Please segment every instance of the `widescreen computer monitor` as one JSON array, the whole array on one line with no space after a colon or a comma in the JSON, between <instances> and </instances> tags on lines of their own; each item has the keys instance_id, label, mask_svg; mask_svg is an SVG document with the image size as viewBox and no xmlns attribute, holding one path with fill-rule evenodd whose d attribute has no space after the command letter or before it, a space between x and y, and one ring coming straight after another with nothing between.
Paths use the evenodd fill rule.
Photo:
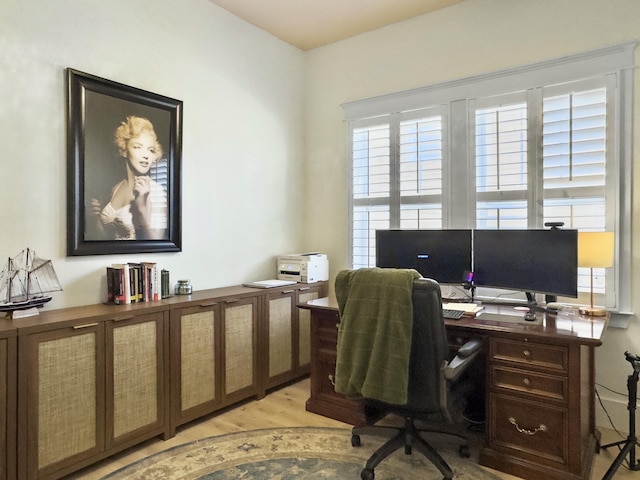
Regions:
<instances>
[{"instance_id":1,"label":"widescreen computer monitor","mask_svg":"<svg viewBox=\"0 0 640 480\"><path fill-rule=\"evenodd\" d=\"M532 230L474 230L473 250L474 266L474 285L479 286L495 287L534 293L535 292L577 298L577 230L537 230Z\"/></svg>"},{"instance_id":2,"label":"widescreen computer monitor","mask_svg":"<svg viewBox=\"0 0 640 480\"><path fill-rule=\"evenodd\" d=\"M384 268L409 268L417 270L423 277L433 279L440 283L447 284L461 284L464 280L465 272L471 271L471 243L472 239L471 230L376 230L376 266Z\"/></svg>"}]
</instances>

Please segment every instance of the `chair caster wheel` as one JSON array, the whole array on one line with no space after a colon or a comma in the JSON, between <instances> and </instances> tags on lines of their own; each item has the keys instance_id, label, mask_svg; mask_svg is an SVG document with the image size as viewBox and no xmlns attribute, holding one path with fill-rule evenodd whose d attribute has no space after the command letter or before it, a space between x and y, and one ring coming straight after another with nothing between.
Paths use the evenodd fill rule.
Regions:
<instances>
[{"instance_id":1,"label":"chair caster wheel","mask_svg":"<svg viewBox=\"0 0 640 480\"><path fill-rule=\"evenodd\" d=\"M360 447L361 445L361 439L359 435L352 435L351 439L351 443L353 447Z\"/></svg>"},{"instance_id":2,"label":"chair caster wheel","mask_svg":"<svg viewBox=\"0 0 640 480\"><path fill-rule=\"evenodd\" d=\"M375 475L373 470L366 468L361 471L361 479L364 480L374 480Z\"/></svg>"},{"instance_id":3,"label":"chair caster wheel","mask_svg":"<svg viewBox=\"0 0 640 480\"><path fill-rule=\"evenodd\" d=\"M460 457L465 458L470 458L470 450L468 445L461 445L459 448L459 453Z\"/></svg>"}]
</instances>

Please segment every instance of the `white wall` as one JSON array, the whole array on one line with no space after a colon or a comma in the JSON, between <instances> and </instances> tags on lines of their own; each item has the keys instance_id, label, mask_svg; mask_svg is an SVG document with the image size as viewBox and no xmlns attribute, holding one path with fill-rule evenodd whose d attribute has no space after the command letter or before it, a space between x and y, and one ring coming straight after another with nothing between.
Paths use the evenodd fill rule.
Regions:
<instances>
[{"instance_id":1,"label":"white wall","mask_svg":"<svg viewBox=\"0 0 640 480\"><path fill-rule=\"evenodd\" d=\"M307 67L306 155L308 164L308 211L307 241L315 240L330 257L332 274L348 266L346 129L340 104L349 101L434 84L640 39L640 2L635 0L488 0L467 0L451 7L311 51L306 57ZM640 326L634 318L627 330L608 329L602 347L597 349L597 382L620 392L626 393L626 376L632 371L623 354L625 350L640 354ZM627 426L626 398L599 387L599 392L618 427L624 430ZM640 141L640 76L637 71L634 92L634 145ZM632 256L632 292L640 287L640 275L637 267L640 248L635 241ZM599 425L609 426L599 405L597 411ZM640 311L640 295L634 298L634 311ZM639 194L634 194L634 210L638 211ZM640 234L640 227L634 223L633 238ZM639 161L637 148L633 157L636 168ZM634 173L634 185L638 185L637 167Z\"/></svg>"},{"instance_id":2,"label":"white wall","mask_svg":"<svg viewBox=\"0 0 640 480\"><path fill-rule=\"evenodd\" d=\"M205 0L57 0L53 3L34 0L3 0L0 9L0 127L3 148L0 154L0 259L29 246L41 256L52 259L64 288L46 308L103 302L106 297L105 266L111 263L142 260L156 261L170 270L172 281L189 277L197 290L274 277L275 255L300 250L304 185L299 180L303 177L304 53L254 27ZM183 247L182 253L83 257L66 258L66 188L65 71L67 67L184 101L182 209Z\"/></svg>"}]
</instances>

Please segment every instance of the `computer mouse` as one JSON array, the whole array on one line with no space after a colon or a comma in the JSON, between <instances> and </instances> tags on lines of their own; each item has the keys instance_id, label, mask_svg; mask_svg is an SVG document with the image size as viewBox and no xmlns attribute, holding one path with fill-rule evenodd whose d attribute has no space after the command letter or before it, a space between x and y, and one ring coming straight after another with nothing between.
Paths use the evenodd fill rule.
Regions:
<instances>
[{"instance_id":1,"label":"computer mouse","mask_svg":"<svg viewBox=\"0 0 640 480\"><path fill-rule=\"evenodd\" d=\"M528 312L524 314L524 320L529 321L534 321L536 320L536 316L535 312L531 311Z\"/></svg>"}]
</instances>

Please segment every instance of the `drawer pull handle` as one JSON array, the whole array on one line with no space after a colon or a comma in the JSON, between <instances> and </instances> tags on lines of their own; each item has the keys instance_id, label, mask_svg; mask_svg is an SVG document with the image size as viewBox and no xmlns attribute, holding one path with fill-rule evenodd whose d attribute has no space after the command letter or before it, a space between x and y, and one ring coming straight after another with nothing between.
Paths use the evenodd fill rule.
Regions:
<instances>
[{"instance_id":1,"label":"drawer pull handle","mask_svg":"<svg viewBox=\"0 0 640 480\"><path fill-rule=\"evenodd\" d=\"M538 427L533 430L528 430L520 427L514 417L510 417L509 420L510 423L513 424L518 432L521 433L531 436L535 435L539 432L545 432L547 429L546 425L540 423L539 427Z\"/></svg>"},{"instance_id":2,"label":"drawer pull handle","mask_svg":"<svg viewBox=\"0 0 640 480\"><path fill-rule=\"evenodd\" d=\"M98 325L97 321L96 323L92 323L80 325L73 326L72 328L75 330L93 327Z\"/></svg>"},{"instance_id":3,"label":"drawer pull handle","mask_svg":"<svg viewBox=\"0 0 640 480\"><path fill-rule=\"evenodd\" d=\"M205 303L198 305L202 308L205 308L217 305L217 302L211 302L209 303Z\"/></svg>"},{"instance_id":4,"label":"drawer pull handle","mask_svg":"<svg viewBox=\"0 0 640 480\"><path fill-rule=\"evenodd\" d=\"M523 354L525 357L529 357L531 356L531 352L529 350L525 350L524 349Z\"/></svg>"},{"instance_id":5,"label":"drawer pull handle","mask_svg":"<svg viewBox=\"0 0 640 480\"><path fill-rule=\"evenodd\" d=\"M334 376L330 374L329 376L328 374L328 378L332 385L335 387L335 383Z\"/></svg>"},{"instance_id":6,"label":"drawer pull handle","mask_svg":"<svg viewBox=\"0 0 640 480\"><path fill-rule=\"evenodd\" d=\"M529 378L524 378L523 382L525 386L530 386L531 382Z\"/></svg>"},{"instance_id":7,"label":"drawer pull handle","mask_svg":"<svg viewBox=\"0 0 640 480\"><path fill-rule=\"evenodd\" d=\"M299 291L305 291L310 289L310 287L303 287L305 288L300 288Z\"/></svg>"},{"instance_id":8,"label":"drawer pull handle","mask_svg":"<svg viewBox=\"0 0 640 480\"><path fill-rule=\"evenodd\" d=\"M284 290L280 293L285 294L289 294L295 292L295 290Z\"/></svg>"}]
</instances>

